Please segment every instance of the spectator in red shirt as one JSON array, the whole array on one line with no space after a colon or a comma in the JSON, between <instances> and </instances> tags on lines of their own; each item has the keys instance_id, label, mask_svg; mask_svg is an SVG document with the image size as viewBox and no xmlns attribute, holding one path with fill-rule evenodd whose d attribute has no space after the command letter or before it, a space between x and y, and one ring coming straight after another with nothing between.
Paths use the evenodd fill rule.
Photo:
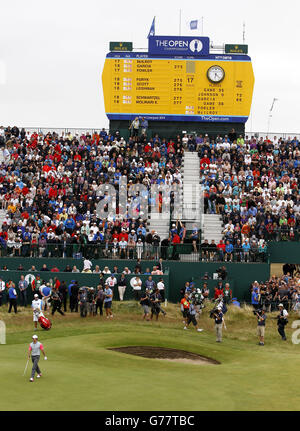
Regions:
<instances>
[{"instance_id":1,"label":"spectator in red shirt","mask_svg":"<svg viewBox=\"0 0 300 431\"><path fill-rule=\"evenodd\" d=\"M59 272L59 269L55 266L49 271L52 272Z\"/></svg>"},{"instance_id":2,"label":"spectator in red shirt","mask_svg":"<svg viewBox=\"0 0 300 431\"><path fill-rule=\"evenodd\" d=\"M203 170L207 168L207 166L208 168L210 164L210 160L207 155L208 154L204 154L203 158L201 158L200 163L200 169Z\"/></svg>"},{"instance_id":3,"label":"spectator in red shirt","mask_svg":"<svg viewBox=\"0 0 300 431\"><path fill-rule=\"evenodd\" d=\"M175 233L173 237L172 243L173 245L176 244L180 244L181 240L179 235L176 233Z\"/></svg>"},{"instance_id":4,"label":"spectator in red shirt","mask_svg":"<svg viewBox=\"0 0 300 431\"><path fill-rule=\"evenodd\" d=\"M124 229L122 229L122 231L119 235L118 239L119 243L120 241L124 241L128 242L128 235Z\"/></svg>"},{"instance_id":5,"label":"spectator in red shirt","mask_svg":"<svg viewBox=\"0 0 300 431\"><path fill-rule=\"evenodd\" d=\"M223 260L225 251L225 248L226 246L223 240L221 239L219 243L218 242L217 247L221 260Z\"/></svg>"},{"instance_id":6,"label":"spectator in red shirt","mask_svg":"<svg viewBox=\"0 0 300 431\"><path fill-rule=\"evenodd\" d=\"M217 286L215 287L214 292L214 299L218 299L220 297L218 296L223 296L223 290L222 281L219 281Z\"/></svg>"},{"instance_id":7,"label":"spectator in red shirt","mask_svg":"<svg viewBox=\"0 0 300 431\"><path fill-rule=\"evenodd\" d=\"M57 198L57 185L54 186L49 189L49 199L51 200L53 198Z\"/></svg>"}]
</instances>

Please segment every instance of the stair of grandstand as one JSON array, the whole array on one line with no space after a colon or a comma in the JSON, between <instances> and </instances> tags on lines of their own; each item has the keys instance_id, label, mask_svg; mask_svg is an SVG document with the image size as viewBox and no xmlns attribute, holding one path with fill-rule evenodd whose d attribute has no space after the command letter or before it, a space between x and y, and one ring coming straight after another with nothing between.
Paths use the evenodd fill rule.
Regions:
<instances>
[{"instance_id":1,"label":"stair of grandstand","mask_svg":"<svg viewBox=\"0 0 300 431\"><path fill-rule=\"evenodd\" d=\"M158 213L151 213L148 218L147 227L147 231L152 232L152 231L156 231L159 236L161 241L169 237L170 223L170 218L164 214Z\"/></svg>"},{"instance_id":2,"label":"stair of grandstand","mask_svg":"<svg viewBox=\"0 0 300 431\"><path fill-rule=\"evenodd\" d=\"M222 218L220 215L216 214L204 214L203 217L202 237L203 241L207 239L210 244L211 240L215 240L215 243L218 244L219 242L223 237L222 230L223 232L223 223Z\"/></svg>"},{"instance_id":3,"label":"stair of grandstand","mask_svg":"<svg viewBox=\"0 0 300 431\"><path fill-rule=\"evenodd\" d=\"M185 222L186 231L191 231L196 223L198 228L201 228L201 205L200 169L198 153L196 152L189 152L185 151L183 159L182 172L182 214L181 221ZM191 244L187 249L188 252L179 254L180 261L189 261L191 260L196 261L200 259L198 253L193 253L191 257L191 250L188 249L192 247Z\"/></svg>"},{"instance_id":4,"label":"stair of grandstand","mask_svg":"<svg viewBox=\"0 0 300 431\"><path fill-rule=\"evenodd\" d=\"M182 221L185 221L187 230L192 230L193 222L200 221L200 183L200 170L198 154L197 152L185 152L183 157L182 178L183 183L182 192Z\"/></svg>"},{"instance_id":5,"label":"stair of grandstand","mask_svg":"<svg viewBox=\"0 0 300 431\"><path fill-rule=\"evenodd\" d=\"M7 215L7 211L3 209L0 209L0 225L1 227L3 223L6 219Z\"/></svg>"},{"instance_id":6,"label":"stair of grandstand","mask_svg":"<svg viewBox=\"0 0 300 431\"><path fill-rule=\"evenodd\" d=\"M181 220L184 221L190 225L197 217L197 215L193 213L199 209L198 200L199 187L200 177L200 173L198 153L194 152L187 152L187 150L184 154L182 168L181 166L182 182L182 207ZM186 225L186 228L188 229L191 227Z\"/></svg>"}]
</instances>

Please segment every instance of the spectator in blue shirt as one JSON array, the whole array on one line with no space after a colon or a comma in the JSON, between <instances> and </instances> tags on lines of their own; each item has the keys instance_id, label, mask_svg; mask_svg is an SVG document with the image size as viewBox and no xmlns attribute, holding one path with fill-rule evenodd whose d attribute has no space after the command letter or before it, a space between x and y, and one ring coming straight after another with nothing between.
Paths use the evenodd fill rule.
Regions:
<instances>
[{"instance_id":1,"label":"spectator in blue shirt","mask_svg":"<svg viewBox=\"0 0 300 431\"><path fill-rule=\"evenodd\" d=\"M113 291L112 290L108 285L108 284L105 285L104 294L105 298L104 299L104 307L106 311L106 317L109 318L113 318L113 315L111 310L112 306Z\"/></svg>"},{"instance_id":2,"label":"spectator in blue shirt","mask_svg":"<svg viewBox=\"0 0 300 431\"><path fill-rule=\"evenodd\" d=\"M157 178L156 182L158 185L166 183L165 182L165 181L163 177L161 176L163 175L159 175L158 180Z\"/></svg>"},{"instance_id":3,"label":"spectator in blue shirt","mask_svg":"<svg viewBox=\"0 0 300 431\"><path fill-rule=\"evenodd\" d=\"M100 160L96 160L94 163L94 166L96 169L98 173L101 169L102 167L102 164Z\"/></svg>"},{"instance_id":4,"label":"spectator in blue shirt","mask_svg":"<svg viewBox=\"0 0 300 431\"><path fill-rule=\"evenodd\" d=\"M27 227L26 230L22 235L23 242L22 249L22 256L26 257L29 256L30 247L31 239L32 238L31 234L28 229Z\"/></svg>"},{"instance_id":5,"label":"spectator in blue shirt","mask_svg":"<svg viewBox=\"0 0 300 431\"><path fill-rule=\"evenodd\" d=\"M93 242L102 242L104 238L103 234L101 232L97 232L94 236L93 238Z\"/></svg>"},{"instance_id":6,"label":"spectator in blue shirt","mask_svg":"<svg viewBox=\"0 0 300 431\"><path fill-rule=\"evenodd\" d=\"M144 236L145 237L147 232L145 227L142 226L144 225L140 225L137 230L137 235L141 235L140 234Z\"/></svg>"},{"instance_id":7,"label":"spectator in blue shirt","mask_svg":"<svg viewBox=\"0 0 300 431\"><path fill-rule=\"evenodd\" d=\"M40 292L41 294L44 307L44 311L46 311L47 310L48 300L50 298L51 294L51 289L49 285L49 283L45 284L43 282L43 284L40 289Z\"/></svg>"},{"instance_id":8,"label":"spectator in blue shirt","mask_svg":"<svg viewBox=\"0 0 300 431\"><path fill-rule=\"evenodd\" d=\"M147 134L148 124L148 120L147 120L143 117L141 120L141 129L142 135L146 136Z\"/></svg>"},{"instance_id":9,"label":"spectator in blue shirt","mask_svg":"<svg viewBox=\"0 0 300 431\"><path fill-rule=\"evenodd\" d=\"M228 239L225 244L226 244L225 247L225 260L228 261L232 262L233 258L233 246Z\"/></svg>"},{"instance_id":10,"label":"spectator in blue shirt","mask_svg":"<svg viewBox=\"0 0 300 431\"><path fill-rule=\"evenodd\" d=\"M65 220L64 224L66 231L71 234L72 233L75 226L75 223L74 219L70 216Z\"/></svg>"},{"instance_id":11,"label":"spectator in blue shirt","mask_svg":"<svg viewBox=\"0 0 300 431\"><path fill-rule=\"evenodd\" d=\"M100 136L103 138L107 138L107 133L104 128L100 131Z\"/></svg>"},{"instance_id":12,"label":"spectator in blue shirt","mask_svg":"<svg viewBox=\"0 0 300 431\"><path fill-rule=\"evenodd\" d=\"M254 308L254 309L258 309L259 308L260 296L257 288L254 288L254 289L251 296L251 302Z\"/></svg>"},{"instance_id":13,"label":"spectator in blue shirt","mask_svg":"<svg viewBox=\"0 0 300 431\"><path fill-rule=\"evenodd\" d=\"M244 261L248 262L249 260L249 256L250 246L248 238L247 240L246 238L242 245L242 247L244 254Z\"/></svg>"}]
</instances>

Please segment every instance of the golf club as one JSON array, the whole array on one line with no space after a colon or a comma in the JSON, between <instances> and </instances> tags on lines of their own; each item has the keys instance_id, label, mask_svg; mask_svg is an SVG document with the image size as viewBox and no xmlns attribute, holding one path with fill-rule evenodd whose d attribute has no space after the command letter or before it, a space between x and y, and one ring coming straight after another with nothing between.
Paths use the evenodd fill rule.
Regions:
<instances>
[{"instance_id":1,"label":"golf club","mask_svg":"<svg viewBox=\"0 0 300 431\"><path fill-rule=\"evenodd\" d=\"M28 358L25 368L23 375L24 376L26 372L28 366L29 360L29 358Z\"/></svg>"}]
</instances>

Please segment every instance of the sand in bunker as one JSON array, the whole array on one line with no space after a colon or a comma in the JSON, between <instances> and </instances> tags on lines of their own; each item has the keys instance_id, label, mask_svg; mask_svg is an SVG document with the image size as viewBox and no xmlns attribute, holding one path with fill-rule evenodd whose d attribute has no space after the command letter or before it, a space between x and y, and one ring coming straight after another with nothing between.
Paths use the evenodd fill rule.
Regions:
<instances>
[{"instance_id":1,"label":"sand in bunker","mask_svg":"<svg viewBox=\"0 0 300 431\"><path fill-rule=\"evenodd\" d=\"M165 360L171 362L200 365L207 365L209 364L216 365L221 363L211 358L206 357L198 354L186 351L176 349L160 347L148 346L125 346L127 347L111 348L107 349L123 353L134 355L146 358L155 359Z\"/></svg>"}]
</instances>

